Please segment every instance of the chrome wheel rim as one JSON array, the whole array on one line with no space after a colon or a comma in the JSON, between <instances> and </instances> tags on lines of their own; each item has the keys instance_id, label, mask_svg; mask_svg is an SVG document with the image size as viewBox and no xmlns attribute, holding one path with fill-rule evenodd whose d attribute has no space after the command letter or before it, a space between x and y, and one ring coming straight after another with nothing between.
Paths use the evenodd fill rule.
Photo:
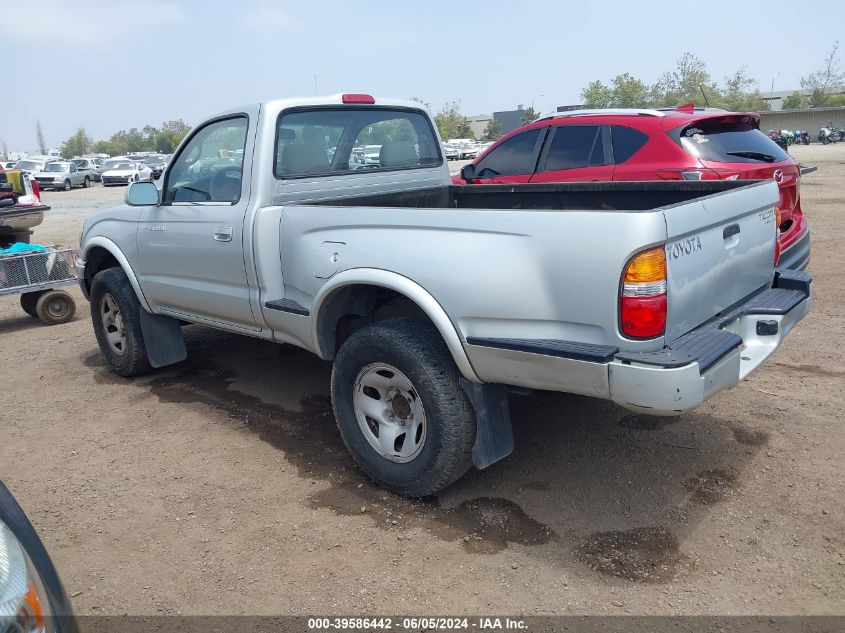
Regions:
<instances>
[{"instance_id":1,"label":"chrome wheel rim","mask_svg":"<svg viewBox=\"0 0 845 633\"><path fill-rule=\"evenodd\" d=\"M126 344L127 340L124 321L119 307L110 293L105 293L100 300L100 315L103 328L107 342L111 351L118 355L123 355L126 351Z\"/></svg>"},{"instance_id":2,"label":"chrome wheel rim","mask_svg":"<svg viewBox=\"0 0 845 633\"><path fill-rule=\"evenodd\" d=\"M372 448L385 459L399 463L409 463L419 455L426 441L427 427L425 411L421 400L412 383L401 371L386 363L374 363L366 366L359 372L354 384L353 405L360 430Z\"/></svg>"}]
</instances>

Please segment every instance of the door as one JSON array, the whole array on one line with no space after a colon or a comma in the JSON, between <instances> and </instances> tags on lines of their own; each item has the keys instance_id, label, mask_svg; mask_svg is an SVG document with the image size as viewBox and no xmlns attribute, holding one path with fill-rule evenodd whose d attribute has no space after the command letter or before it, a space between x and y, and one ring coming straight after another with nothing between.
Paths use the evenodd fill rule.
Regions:
<instances>
[{"instance_id":1,"label":"door","mask_svg":"<svg viewBox=\"0 0 845 633\"><path fill-rule=\"evenodd\" d=\"M546 183L580 181L611 181L613 176L613 166L609 151L609 143L607 125L557 125L551 129L549 138L540 158L537 173L530 179L531 183Z\"/></svg>"},{"instance_id":2,"label":"door","mask_svg":"<svg viewBox=\"0 0 845 633\"><path fill-rule=\"evenodd\" d=\"M68 167L69 171L69 178L73 186L77 185L82 184L83 178L77 168L75 164L71 162Z\"/></svg>"},{"instance_id":3,"label":"door","mask_svg":"<svg viewBox=\"0 0 845 633\"><path fill-rule=\"evenodd\" d=\"M473 181L474 184L497 184L526 183L530 181L535 169L542 142L548 128L543 126L531 129L507 139L491 150L476 164L476 177Z\"/></svg>"},{"instance_id":4,"label":"door","mask_svg":"<svg viewBox=\"0 0 845 633\"><path fill-rule=\"evenodd\" d=\"M192 316L240 326L255 327L255 322L250 306L244 256L244 218L249 198L252 149L258 107L252 112L214 120L197 129L175 157L173 164L166 174L159 206L142 207L137 234L142 288L149 302L164 313Z\"/></svg>"}]
</instances>

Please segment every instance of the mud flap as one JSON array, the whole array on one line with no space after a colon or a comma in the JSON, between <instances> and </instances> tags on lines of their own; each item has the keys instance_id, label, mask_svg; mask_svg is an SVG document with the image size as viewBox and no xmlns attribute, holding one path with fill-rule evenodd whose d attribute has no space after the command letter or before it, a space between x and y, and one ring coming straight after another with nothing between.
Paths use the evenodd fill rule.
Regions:
<instances>
[{"instance_id":1,"label":"mud flap","mask_svg":"<svg viewBox=\"0 0 845 633\"><path fill-rule=\"evenodd\" d=\"M470 399L476 414L477 425L476 440L472 450L473 462L476 468L483 469L511 454L514 444L509 408L507 386L499 384L476 384L461 378L459 383Z\"/></svg>"},{"instance_id":2,"label":"mud flap","mask_svg":"<svg viewBox=\"0 0 845 633\"><path fill-rule=\"evenodd\" d=\"M182 361L187 357L187 353L179 321L173 318L152 314L141 308L140 313L140 324L149 361L152 366L156 368L166 366Z\"/></svg>"}]
</instances>

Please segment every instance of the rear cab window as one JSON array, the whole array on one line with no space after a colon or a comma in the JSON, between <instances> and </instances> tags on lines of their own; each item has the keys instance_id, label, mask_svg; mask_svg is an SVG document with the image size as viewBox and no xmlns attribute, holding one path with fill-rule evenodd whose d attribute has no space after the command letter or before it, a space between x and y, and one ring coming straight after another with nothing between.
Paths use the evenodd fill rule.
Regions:
<instances>
[{"instance_id":1,"label":"rear cab window","mask_svg":"<svg viewBox=\"0 0 845 633\"><path fill-rule=\"evenodd\" d=\"M730 116L713 118L695 122L670 132L671 136L690 154L704 161L728 163L771 163L789 160L789 155L771 139L758 129L758 125L754 118Z\"/></svg>"},{"instance_id":2,"label":"rear cab window","mask_svg":"<svg viewBox=\"0 0 845 633\"><path fill-rule=\"evenodd\" d=\"M369 170L382 171L442 166L440 145L428 117L418 110L401 108L359 107L345 106L283 111L279 116L277 126L274 175L281 179L362 173Z\"/></svg>"}]
</instances>

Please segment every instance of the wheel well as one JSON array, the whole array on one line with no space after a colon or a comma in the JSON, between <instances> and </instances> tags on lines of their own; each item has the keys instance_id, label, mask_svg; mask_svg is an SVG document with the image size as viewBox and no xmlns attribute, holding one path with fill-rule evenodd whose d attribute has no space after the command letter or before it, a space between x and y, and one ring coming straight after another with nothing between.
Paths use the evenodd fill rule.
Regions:
<instances>
[{"instance_id":1,"label":"wheel well","mask_svg":"<svg viewBox=\"0 0 845 633\"><path fill-rule=\"evenodd\" d=\"M88 254L85 268L84 281L86 287L86 291L90 292L93 279L96 274L103 270L114 267L121 267L118 261L106 248L94 247Z\"/></svg>"},{"instance_id":2,"label":"wheel well","mask_svg":"<svg viewBox=\"0 0 845 633\"><path fill-rule=\"evenodd\" d=\"M341 288L325 300L319 313L317 326L319 347L329 358L333 358L336 352L347 338L356 331L369 324L393 318L404 317L431 321L427 314L410 298L394 290L376 285L358 284Z\"/></svg>"}]
</instances>

